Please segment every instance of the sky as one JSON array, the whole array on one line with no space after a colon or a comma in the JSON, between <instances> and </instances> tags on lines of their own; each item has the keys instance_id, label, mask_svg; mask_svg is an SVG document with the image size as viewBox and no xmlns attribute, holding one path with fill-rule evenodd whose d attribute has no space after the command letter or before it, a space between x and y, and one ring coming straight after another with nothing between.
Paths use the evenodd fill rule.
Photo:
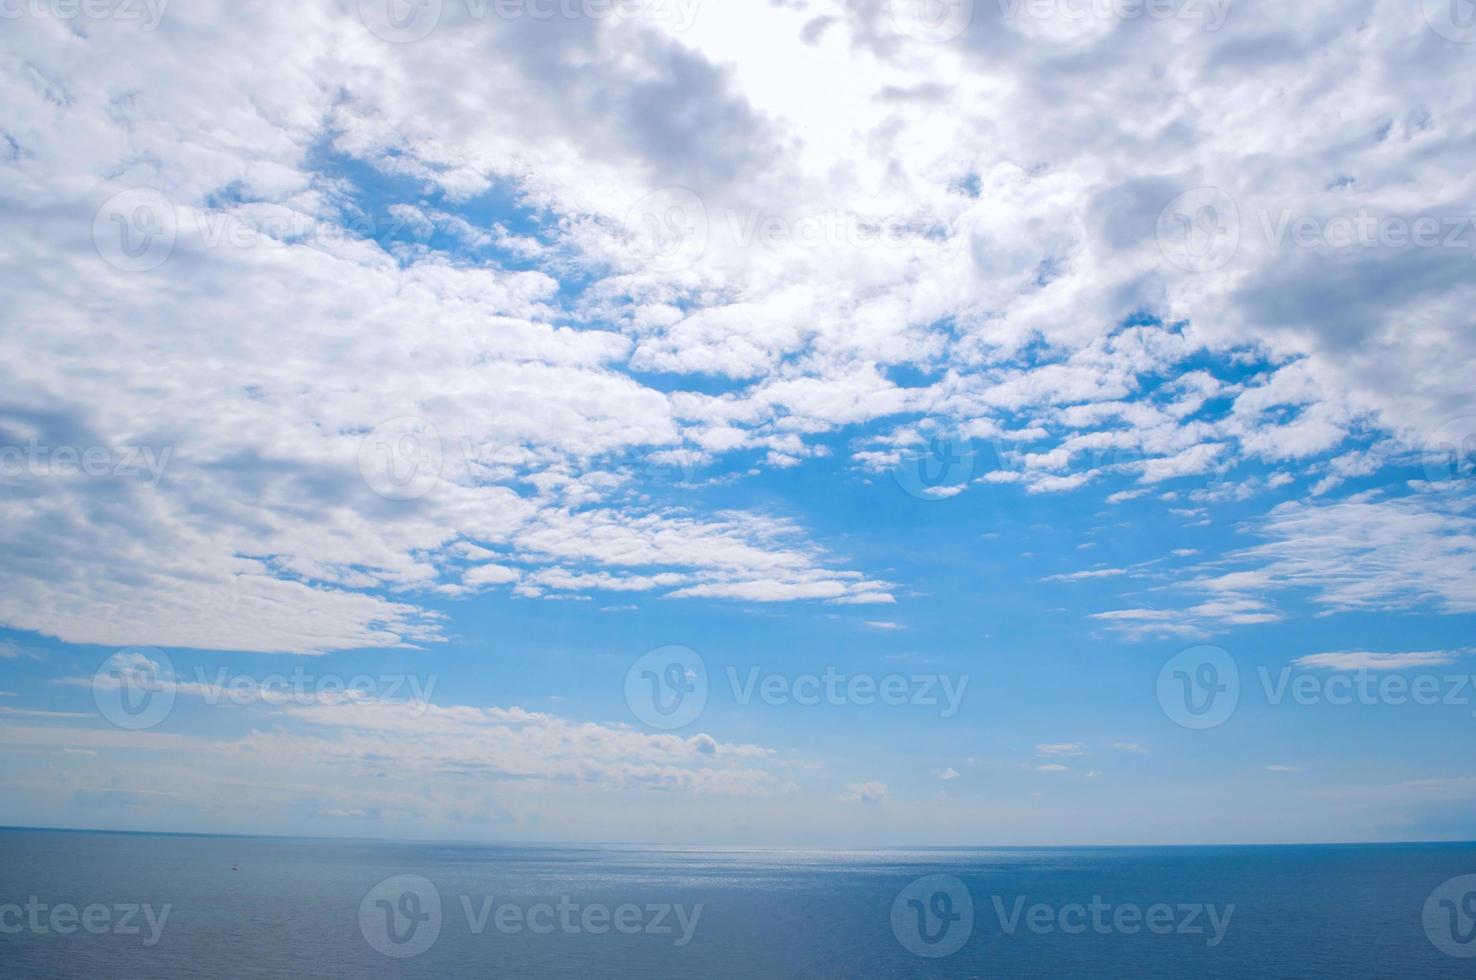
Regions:
<instances>
[{"instance_id":1,"label":"sky","mask_svg":"<svg viewBox=\"0 0 1476 980\"><path fill-rule=\"evenodd\" d=\"M0 801L0 825L371 838L835 846L1207 843L1469 839L1476 814L1476 413L1471 384L1476 358L1476 12L1467 0L740 0L316 0L304 3L0 0Z\"/></svg>"}]
</instances>

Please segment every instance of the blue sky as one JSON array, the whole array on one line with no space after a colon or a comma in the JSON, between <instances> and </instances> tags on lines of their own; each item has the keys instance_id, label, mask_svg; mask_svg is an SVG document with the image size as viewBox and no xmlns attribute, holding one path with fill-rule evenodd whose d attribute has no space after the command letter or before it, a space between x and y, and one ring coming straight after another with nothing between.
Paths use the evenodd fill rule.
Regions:
<instances>
[{"instance_id":1,"label":"blue sky","mask_svg":"<svg viewBox=\"0 0 1476 980\"><path fill-rule=\"evenodd\" d=\"M5 352L0 361L0 722L0 824L368 837L783 844L1038 844L1397 840L1469 837L1476 778L1458 748L1475 722L1476 412L1469 397L1473 241L1470 88L1421 81L1468 71L1471 40L1454 21L1360 2L1305 14L1247 0L1133 16L1069 5L964 4L923 23L895 5L804 4L751 11L649 4L618 15L488 16L480 5L432 2L417 38L390 30L374 3L313 6L290 19L204 3L147 21L26 13L8 32L3 156ZM650 663L676 685L706 674L706 698L674 729L639 694ZM1230 663L1240 691L1207 728L1174 691L1201 705ZM827 675L853 685L836 703L793 703ZM274 72L240 50L241 31L281 54Z\"/></svg>"}]
</instances>

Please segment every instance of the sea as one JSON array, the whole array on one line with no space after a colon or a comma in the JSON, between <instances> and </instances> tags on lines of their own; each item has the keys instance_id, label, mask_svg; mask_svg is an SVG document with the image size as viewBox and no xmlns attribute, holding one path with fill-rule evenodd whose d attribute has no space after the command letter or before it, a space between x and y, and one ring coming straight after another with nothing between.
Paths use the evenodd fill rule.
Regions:
<instances>
[{"instance_id":1,"label":"sea","mask_svg":"<svg viewBox=\"0 0 1476 980\"><path fill-rule=\"evenodd\" d=\"M264 978L805 977L1174 978L1476 978L1476 843L1316 846L827 850L501 845L164 835L0 829L0 978Z\"/></svg>"}]
</instances>

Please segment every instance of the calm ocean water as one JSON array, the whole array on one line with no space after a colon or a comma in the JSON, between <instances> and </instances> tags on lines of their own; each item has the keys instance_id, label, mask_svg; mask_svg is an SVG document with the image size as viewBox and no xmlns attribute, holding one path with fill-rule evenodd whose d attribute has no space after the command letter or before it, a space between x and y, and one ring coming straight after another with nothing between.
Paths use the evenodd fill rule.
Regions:
<instances>
[{"instance_id":1,"label":"calm ocean water","mask_svg":"<svg viewBox=\"0 0 1476 980\"><path fill-rule=\"evenodd\" d=\"M1314 847L912 850L854 852L451 845L79 833L0 830L0 975L7 978L196 977L970 977L1361 977L1476 977L1476 923L1476 857L1473 844Z\"/></svg>"}]
</instances>

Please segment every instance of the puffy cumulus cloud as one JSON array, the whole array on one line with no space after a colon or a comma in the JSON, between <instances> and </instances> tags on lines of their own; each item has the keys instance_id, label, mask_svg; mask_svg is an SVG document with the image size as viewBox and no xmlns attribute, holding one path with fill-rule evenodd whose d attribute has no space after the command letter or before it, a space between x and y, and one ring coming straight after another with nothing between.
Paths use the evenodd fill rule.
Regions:
<instances>
[{"instance_id":1,"label":"puffy cumulus cloud","mask_svg":"<svg viewBox=\"0 0 1476 980\"><path fill-rule=\"evenodd\" d=\"M8 306L0 425L8 448L38 447L43 458L5 467L4 546L12 554L0 619L72 641L306 652L434 641L440 624L413 596L516 584L523 594L581 588L664 590L670 594L852 599L886 591L859 573L840 570L794 526L753 514L706 520L608 496L631 483L630 458L680 447L684 436L667 397L619 370L633 343L614 329L563 325L555 274L510 270L424 245L438 224L462 228L446 213L401 202L388 209L410 234L399 240L356 225L350 183L322 161L334 152L434 186L450 201L477 193L503 172L482 148L456 166L437 137L398 128L418 111L396 103L414 83L367 83L365 70L416 72L415 56L437 60L430 47L399 51L372 38L355 16L323 6L277 17L220 6L186 12L141 35L124 22L20 18L11 37L29 52L3 63L17 111L7 126L5 213L33 230L4 244ZM610 121L600 142L548 155L571 164L613 152L632 132L605 115L648 98L702 99L723 89L722 73L686 52L650 36L641 43L665 80L611 82L584 118ZM99 208L112 193L151 189L96 219L144 242L141 214L167 228L170 246L157 266L90 237ZM157 455L157 471L121 464L79 480L50 454L134 446ZM583 59L602 36L539 35L565 61ZM742 162L719 146L710 160L691 159L691 174L708 176ZM278 72L257 69L241 37L286 59ZM670 132L661 165L674 166L694 141ZM529 105L509 114L535 127L559 114ZM500 38L530 66L547 66L513 38ZM508 561L570 563L525 573ZM462 565L471 548L503 560ZM640 566L642 574L615 574L586 566ZM735 102L734 132L755 121ZM125 56L138 43L151 47L146 59ZM503 148L541 144L533 132Z\"/></svg>"},{"instance_id":2,"label":"puffy cumulus cloud","mask_svg":"<svg viewBox=\"0 0 1476 980\"><path fill-rule=\"evenodd\" d=\"M891 7L882 3L836 6L850 34L831 25L807 51L852 79L871 82L871 106L852 96L827 107L839 116L811 130L810 100L770 98L764 110L804 119L812 155L849 163L842 170L872 202L896 192L946 211L962 247L922 264L898 259L889 286L872 280L870 299L941 297L944 308L901 307L917 316L894 337L946 316L948 328L909 346L911 363L986 371L1032 344L1053 356L1019 367L1026 380L1060 364L1081 367L1081 384L1043 397L1041 408L1139 399L1153 375L1186 371L1189 358L1250 347L1269 359L1258 387L1293 395L1277 367L1301 381L1293 416L1240 414L1190 440L1181 422L1204 395L1177 399L1158 439L1138 443L1134 430L1112 432L1150 459L1134 464L1149 483L1202 472L1240 458L1301 458L1331 450L1366 417L1413 440L1428 434L1465 403L1456 363L1470 363L1463 310L1471 289L1470 176L1462 161L1469 138L1469 94L1426 84L1431 64L1458 74L1470 68L1465 50L1434 31L1416 8L1303 4L1293 16L1273 3L1178 5L1174 16L1098 17L1110 4L977 4L956 37L928 46L898 32ZM1078 354L1143 310L1167 324L1188 323L1179 338L1162 325L1173 345L1089 362ZM986 403L931 403L913 393L908 408L973 422L997 407ZM1419 247L1398 229L1435 215L1456 247ZM1024 475L994 479L1044 490L1072 489L1082 481ZM1343 219L1373 216L1374 234L1345 245ZM1065 420L1055 442L1071 442L1085 415ZM800 72L779 44L777 72ZM816 357L828 338L819 333L806 350ZM1317 50L1316 69L1307 72L1305 52ZM1180 198L1201 185L1220 192ZM1220 232L1234 247L1217 251Z\"/></svg>"},{"instance_id":3,"label":"puffy cumulus cloud","mask_svg":"<svg viewBox=\"0 0 1476 980\"><path fill-rule=\"evenodd\" d=\"M1469 54L1407 5L1257 0L1177 6L1171 16L1099 14L1111 5L973 4L971 22L919 25L879 0L791 5L651 5L643 15L508 17L497 4L448 4L425 38L396 44L358 2L269 8L209 1L168 8L159 24L31 14L9 21L0 59L8 106L0 134L6 344L0 350L0 424L6 445L169 448L165 478L56 479L56 469L4 471L0 620L71 640L295 651L432 642L441 628L417 596L502 588L523 596L644 591L680 598L891 602L890 589L771 515L673 511L638 493L648 468L802 466L826 433L870 425L851 446L859 469L887 468L936 433L992 442L999 460L973 491L1059 493L1125 474L1150 492L1189 477L1230 498L1269 485L1223 477L1243 461L1320 467L1323 494L1361 471L1341 448L1349 436L1375 434L1393 457L1461 411L1471 359L1471 199ZM1391 592L1390 555L1363 556L1370 586L1304 568L1270 544L1258 552L1274 581L1317 585L1328 604L1351 609ZM1211 584L1199 620L1251 622L1272 614L1239 591ZM1428 570L1405 588L1466 609L1459 584ZM1114 621L1184 630L1147 610L1122 610ZM1291 533L1303 515L1279 512L1270 525Z\"/></svg>"}]
</instances>

